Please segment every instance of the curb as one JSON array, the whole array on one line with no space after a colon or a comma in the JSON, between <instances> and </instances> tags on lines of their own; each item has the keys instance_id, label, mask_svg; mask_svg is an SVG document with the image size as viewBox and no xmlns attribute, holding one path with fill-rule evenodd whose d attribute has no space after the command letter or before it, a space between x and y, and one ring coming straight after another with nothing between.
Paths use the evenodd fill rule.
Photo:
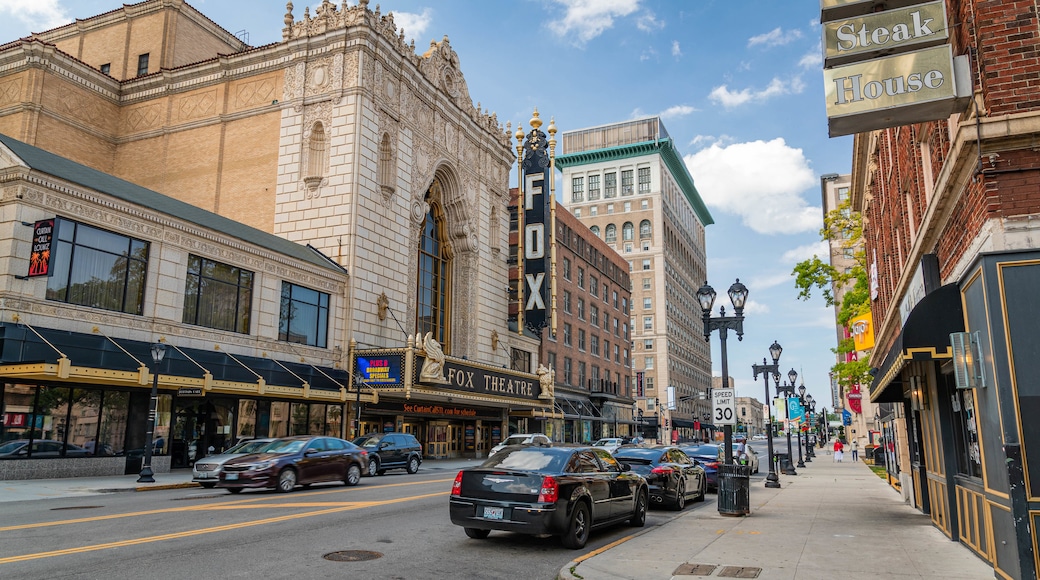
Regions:
<instances>
[{"instance_id":1,"label":"curb","mask_svg":"<svg viewBox=\"0 0 1040 580\"><path fill-rule=\"evenodd\" d=\"M139 492L146 491L176 489L200 487L202 486L196 482L183 482L185 483L144 486L139 486L130 490Z\"/></svg>"}]
</instances>

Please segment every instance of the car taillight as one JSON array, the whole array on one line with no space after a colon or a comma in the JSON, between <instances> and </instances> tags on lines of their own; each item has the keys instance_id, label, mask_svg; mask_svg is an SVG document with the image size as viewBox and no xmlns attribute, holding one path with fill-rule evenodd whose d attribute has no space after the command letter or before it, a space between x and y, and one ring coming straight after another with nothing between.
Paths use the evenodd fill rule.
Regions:
<instances>
[{"instance_id":1,"label":"car taillight","mask_svg":"<svg viewBox=\"0 0 1040 580\"><path fill-rule=\"evenodd\" d=\"M452 485L451 496L460 496L461 492L463 476L463 472L461 470L457 475L453 484Z\"/></svg>"},{"instance_id":2,"label":"car taillight","mask_svg":"<svg viewBox=\"0 0 1040 580\"><path fill-rule=\"evenodd\" d=\"M657 474L669 476L674 472L673 468L666 466L659 466L652 469L651 472L653 474Z\"/></svg>"},{"instance_id":3,"label":"car taillight","mask_svg":"<svg viewBox=\"0 0 1040 580\"><path fill-rule=\"evenodd\" d=\"M712 468L717 469L719 465L719 462L708 462L704 464L707 465L705 466Z\"/></svg>"},{"instance_id":4,"label":"car taillight","mask_svg":"<svg viewBox=\"0 0 1040 580\"><path fill-rule=\"evenodd\" d=\"M548 476L543 478L537 501L540 503L557 503L559 492L558 484L554 477Z\"/></svg>"}]
</instances>

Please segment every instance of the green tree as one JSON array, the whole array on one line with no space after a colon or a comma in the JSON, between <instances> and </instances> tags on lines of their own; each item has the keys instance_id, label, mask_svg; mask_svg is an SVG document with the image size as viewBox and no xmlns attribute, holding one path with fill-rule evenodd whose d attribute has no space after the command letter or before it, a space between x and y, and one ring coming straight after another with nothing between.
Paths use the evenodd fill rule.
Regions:
<instances>
[{"instance_id":1,"label":"green tree","mask_svg":"<svg viewBox=\"0 0 1040 580\"><path fill-rule=\"evenodd\" d=\"M792 273L795 277L795 284L799 291L798 297L803 300L810 300L814 291L818 289L828 306L838 306L837 323L847 327L850 319L870 311L870 300L865 251L862 242L862 215L851 210L850 202L846 199L835 209L825 215L824 226L820 231L821 238L829 243L840 240L839 248L841 252L852 259L852 265L846 269L840 270L816 256L795 265ZM834 363L830 371L844 390L855 384L868 384L871 379L869 372L871 367L869 354L864 354L855 361ZM843 358L855 349L852 338L841 340L833 351ZM833 288L845 289L839 305L836 300Z\"/></svg>"}]
</instances>

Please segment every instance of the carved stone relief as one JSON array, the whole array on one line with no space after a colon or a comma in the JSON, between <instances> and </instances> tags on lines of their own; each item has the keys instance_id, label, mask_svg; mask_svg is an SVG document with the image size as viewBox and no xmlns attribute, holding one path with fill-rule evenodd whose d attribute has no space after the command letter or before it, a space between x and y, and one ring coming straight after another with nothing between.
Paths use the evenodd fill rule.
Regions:
<instances>
[{"instance_id":1,"label":"carved stone relief","mask_svg":"<svg viewBox=\"0 0 1040 580\"><path fill-rule=\"evenodd\" d=\"M345 88L351 88L358 85L358 62L359 56L358 52L351 52L341 56L342 60L342 69L343 81L342 86Z\"/></svg>"},{"instance_id":2,"label":"carved stone relief","mask_svg":"<svg viewBox=\"0 0 1040 580\"><path fill-rule=\"evenodd\" d=\"M136 106L125 111L124 117L124 125L123 130L127 132L141 131L160 127L161 114L163 109L161 103L154 102L140 106Z\"/></svg>"},{"instance_id":3,"label":"carved stone relief","mask_svg":"<svg viewBox=\"0 0 1040 580\"><path fill-rule=\"evenodd\" d=\"M175 100L174 106L175 116L177 121L186 121L210 116L214 114L217 100L216 89L188 95Z\"/></svg>"},{"instance_id":4,"label":"carved stone relief","mask_svg":"<svg viewBox=\"0 0 1040 580\"><path fill-rule=\"evenodd\" d=\"M270 79L260 79L250 82L243 83L237 86L234 97L234 101L236 109L245 109L257 105L265 105L276 99L275 92L275 82Z\"/></svg>"},{"instance_id":5,"label":"carved stone relief","mask_svg":"<svg viewBox=\"0 0 1040 580\"><path fill-rule=\"evenodd\" d=\"M16 78L14 79L0 84L0 105L4 105L21 100L22 78Z\"/></svg>"}]
</instances>

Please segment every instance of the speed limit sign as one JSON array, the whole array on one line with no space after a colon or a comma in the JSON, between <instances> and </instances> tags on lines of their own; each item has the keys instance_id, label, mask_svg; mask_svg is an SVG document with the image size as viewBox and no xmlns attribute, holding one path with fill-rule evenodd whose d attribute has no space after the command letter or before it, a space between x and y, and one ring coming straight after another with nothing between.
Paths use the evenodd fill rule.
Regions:
<instances>
[{"instance_id":1,"label":"speed limit sign","mask_svg":"<svg viewBox=\"0 0 1040 580\"><path fill-rule=\"evenodd\" d=\"M713 420L714 424L731 425L736 425L735 393L735 389L722 388L712 389L713 407Z\"/></svg>"}]
</instances>

